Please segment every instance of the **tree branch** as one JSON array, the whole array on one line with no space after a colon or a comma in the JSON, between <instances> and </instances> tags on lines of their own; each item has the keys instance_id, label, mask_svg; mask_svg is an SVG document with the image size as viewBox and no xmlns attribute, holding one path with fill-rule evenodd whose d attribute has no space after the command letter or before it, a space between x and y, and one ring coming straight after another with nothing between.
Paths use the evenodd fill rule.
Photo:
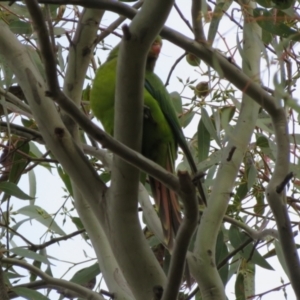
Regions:
<instances>
[{"instance_id":1,"label":"tree branch","mask_svg":"<svg viewBox=\"0 0 300 300\"><path fill-rule=\"evenodd\" d=\"M45 273L36 267L24 261L15 259L7 258L2 257L2 262L8 264L21 267L22 268L26 269L35 274L41 278L47 283L54 286L61 288L70 290L85 298L85 299L94 300L104 300L104 298L100 295L98 293L94 292L87 288L81 286L72 282L61 279L57 279Z\"/></svg>"},{"instance_id":2,"label":"tree branch","mask_svg":"<svg viewBox=\"0 0 300 300\"><path fill-rule=\"evenodd\" d=\"M8 290L8 289L5 283L4 278L4 274L1 261L2 261L2 257L1 256L0 258L0 299L3 300L9 300L8 293L7 294ZM0 255L2 256L2 254Z\"/></svg>"},{"instance_id":3,"label":"tree branch","mask_svg":"<svg viewBox=\"0 0 300 300\"><path fill-rule=\"evenodd\" d=\"M123 25L123 40L120 46L117 65L117 75L114 114L114 135L117 140L135 150L141 150L143 113L144 81L146 60L150 46L160 31L173 5L173 0L162 1L156 0L146 0L141 9L136 15L129 26ZM110 193L110 206L111 212L109 216L110 226L113 232L111 236L112 247L122 269L136 299L151 299L153 287L157 285L164 286L166 281L165 275L149 246L141 230L137 212L138 196L138 186L140 178L139 171L118 157L114 155L112 174L112 181ZM139 255L136 255L135 249L139 249ZM125 251L127 255L123 255Z\"/></svg>"},{"instance_id":4,"label":"tree branch","mask_svg":"<svg viewBox=\"0 0 300 300\"><path fill-rule=\"evenodd\" d=\"M289 278L298 299L300 299L300 287L298 283L300 276L300 264L297 249L295 243L290 220L285 201L285 190L278 194L277 188L283 181L289 173L289 146L288 129L286 115L284 109L278 109L277 113L272 115L275 132L277 147L277 153L275 170L266 190L267 199L275 218L279 234L279 238L287 267L289 272Z\"/></svg>"},{"instance_id":5,"label":"tree branch","mask_svg":"<svg viewBox=\"0 0 300 300\"><path fill-rule=\"evenodd\" d=\"M198 222L198 202L196 196L195 188L188 173L186 172L178 172L178 175L180 184L181 198L184 205L184 216L183 221L180 226L176 237L176 241L174 250L172 254L171 263L169 271L167 284L163 294L162 300L177 299L178 293L180 286L184 269L186 259L186 255L190 241L190 240L193 235Z\"/></svg>"},{"instance_id":6,"label":"tree branch","mask_svg":"<svg viewBox=\"0 0 300 300\"><path fill-rule=\"evenodd\" d=\"M185 36L177 31L173 30L166 26L164 26L160 34L164 38L181 48L197 56L198 57L211 67L218 70L218 72L244 93L248 95L271 114L277 110L275 99L265 91L264 91L262 87L251 79L238 68L230 62L216 50L205 44L200 44ZM105 0L39 0L38 3L61 4L69 4L80 5L84 7L103 9L112 11L116 13L121 14L131 19L135 16L136 10L129 6L120 2ZM0 0L1 2L5 0Z\"/></svg>"},{"instance_id":7,"label":"tree branch","mask_svg":"<svg viewBox=\"0 0 300 300\"><path fill-rule=\"evenodd\" d=\"M259 107L249 96L243 94L242 105L235 130L230 136L228 144L222 156L221 165L217 173L212 192L209 200L207 209L204 211L196 237L194 253L198 272L196 276L203 300L217 300L226 299L223 283L218 272L215 258L217 238L223 217L224 217L240 165L243 159L255 126ZM252 78L247 81L253 83L259 81L260 67L260 54L261 50L258 45L252 42L260 34L261 30L254 21L248 23L248 19L246 19L244 29L244 46L243 51L246 62L243 59L243 72L239 70L240 74L235 73L235 78L242 74L246 77L245 73ZM213 57L210 61L211 65L220 72L222 69L221 65L223 57L217 63L213 63ZM228 160L234 146L236 148L234 155ZM251 10L251 4L249 4L247 9Z\"/></svg>"},{"instance_id":8,"label":"tree branch","mask_svg":"<svg viewBox=\"0 0 300 300\"><path fill-rule=\"evenodd\" d=\"M199 43L204 43L207 41L206 40L203 28L202 17L202 12L204 11L202 8L202 1L200 0L192 0L191 14L192 18L193 25L193 29L195 41L196 41Z\"/></svg>"},{"instance_id":9,"label":"tree branch","mask_svg":"<svg viewBox=\"0 0 300 300\"><path fill-rule=\"evenodd\" d=\"M46 88L43 80L33 65L25 49L20 43L14 35L3 22L0 22L0 49L1 53L5 58L7 63L15 75L23 90L28 101L40 131L47 145L54 155L62 164L68 173L73 179L89 201L94 211L99 211L99 215L102 216L99 210L98 201L102 195L101 186L103 191L106 187L101 183L97 174L90 164L87 159L68 133L58 114L57 109L54 104L50 99L45 97L45 92ZM56 74L56 67L54 64L51 75ZM52 82L57 82L51 78Z\"/></svg>"},{"instance_id":10,"label":"tree branch","mask_svg":"<svg viewBox=\"0 0 300 300\"><path fill-rule=\"evenodd\" d=\"M117 262L106 234L105 235L106 225L106 217L108 210L105 202L106 200L105 194L101 200L102 207L100 215L96 210L92 209L88 200L74 180L71 177L74 194L74 200L76 209L84 226L88 233L93 245L98 261L99 266L109 290L114 292L117 297L124 300L132 298L132 295L121 270ZM64 84L63 93L61 93L59 87L55 86L55 81L50 87L50 92L56 95L68 98L72 100L77 112L79 111L77 107L80 105L83 85L85 79L85 75L96 45L96 37L100 21L104 13L104 10L84 9L80 16L79 22L74 36L70 44L70 50L68 60L68 64ZM78 145L81 145L78 127L78 123L69 114L67 110L61 112L62 119ZM49 65L46 67L47 79L53 71ZM42 48L42 52L46 57L47 53ZM37 26L41 28L43 24L37 23ZM119 280L114 280L116 275ZM116 269L121 271L116 273Z\"/></svg>"}]
</instances>

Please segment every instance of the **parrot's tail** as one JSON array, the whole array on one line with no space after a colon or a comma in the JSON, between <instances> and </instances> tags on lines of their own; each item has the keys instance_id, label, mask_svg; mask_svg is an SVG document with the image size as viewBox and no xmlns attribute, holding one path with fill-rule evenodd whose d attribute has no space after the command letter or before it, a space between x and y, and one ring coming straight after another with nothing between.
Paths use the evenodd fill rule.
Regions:
<instances>
[{"instance_id":1,"label":"parrot's tail","mask_svg":"<svg viewBox=\"0 0 300 300\"><path fill-rule=\"evenodd\" d=\"M168 248L171 249L173 248L173 240L179 228L182 219L177 194L173 191L169 189L159 181L151 177L150 176L149 180L154 200L157 206L159 217L161 221L165 240L165 242Z\"/></svg>"}]
</instances>

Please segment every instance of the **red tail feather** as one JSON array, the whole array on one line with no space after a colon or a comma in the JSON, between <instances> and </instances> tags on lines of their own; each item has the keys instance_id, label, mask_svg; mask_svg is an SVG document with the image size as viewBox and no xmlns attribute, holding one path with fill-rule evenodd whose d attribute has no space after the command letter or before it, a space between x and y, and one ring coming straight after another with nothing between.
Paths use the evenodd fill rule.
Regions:
<instances>
[{"instance_id":1,"label":"red tail feather","mask_svg":"<svg viewBox=\"0 0 300 300\"><path fill-rule=\"evenodd\" d=\"M180 208L177 195L174 191L170 190L165 186L161 183L155 179L150 177L149 179L152 191L153 196L158 209L158 213L162 224L165 241L169 248L172 248L173 240L180 225L181 219ZM171 172L173 170L172 166L169 162L166 169Z\"/></svg>"}]
</instances>

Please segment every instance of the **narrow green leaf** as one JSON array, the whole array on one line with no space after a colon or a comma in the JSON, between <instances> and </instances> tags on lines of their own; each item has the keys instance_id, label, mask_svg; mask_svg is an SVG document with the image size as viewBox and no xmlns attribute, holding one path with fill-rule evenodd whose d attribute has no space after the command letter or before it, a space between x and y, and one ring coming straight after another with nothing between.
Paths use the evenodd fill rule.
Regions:
<instances>
[{"instance_id":1,"label":"narrow green leaf","mask_svg":"<svg viewBox=\"0 0 300 300\"><path fill-rule=\"evenodd\" d=\"M224 107L220 109L221 124L222 128L226 130L229 124L233 117L236 110L236 107L232 106L227 106L229 107Z\"/></svg>"},{"instance_id":2,"label":"narrow green leaf","mask_svg":"<svg viewBox=\"0 0 300 300\"><path fill-rule=\"evenodd\" d=\"M216 261L217 265L225 258L227 257L229 253L226 243L224 242L224 238L222 230L221 232L220 230L217 238L216 251ZM221 278L224 285L225 287L228 281L229 266L228 261L222 268L218 270L219 273Z\"/></svg>"},{"instance_id":3,"label":"narrow green leaf","mask_svg":"<svg viewBox=\"0 0 300 300\"><path fill-rule=\"evenodd\" d=\"M221 143L218 136L213 124L213 123L204 107L201 107L201 120L203 120L203 122L206 128L211 136L217 143L221 148Z\"/></svg>"},{"instance_id":4,"label":"narrow green leaf","mask_svg":"<svg viewBox=\"0 0 300 300\"><path fill-rule=\"evenodd\" d=\"M272 42L273 38L272 34L263 29L262 30L262 41L265 45L269 45Z\"/></svg>"},{"instance_id":5,"label":"narrow green leaf","mask_svg":"<svg viewBox=\"0 0 300 300\"><path fill-rule=\"evenodd\" d=\"M274 161L275 161L276 154L277 150L276 146L273 141L270 140L263 136L259 136L257 139L257 143L255 144L260 147L264 154Z\"/></svg>"},{"instance_id":6,"label":"narrow green leaf","mask_svg":"<svg viewBox=\"0 0 300 300\"><path fill-rule=\"evenodd\" d=\"M248 172L247 173L247 190L250 191L250 190L256 181L257 177L257 170L254 164L252 163L249 168Z\"/></svg>"},{"instance_id":7,"label":"narrow green leaf","mask_svg":"<svg viewBox=\"0 0 300 300\"><path fill-rule=\"evenodd\" d=\"M84 229L84 227L79 217L71 217L72 222L74 223L78 230ZM85 240L89 240L89 237L87 233L85 232L84 232L81 234L82 236Z\"/></svg>"},{"instance_id":8,"label":"narrow green leaf","mask_svg":"<svg viewBox=\"0 0 300 300\"><path fill-rule=\"evenodd\" d=\"M41 58L36 49L31 46L27 45L26 44L26 48L28 55L29 53L30 58L33 63L37 68L42 77L46 80L46 75L44 65L41 60ZM31 128L34 129L36 128Z\"/></svg>"},{"instance_id":9,"label":"narrow green leaf","mask_svg":"<svg viewBox=\"0 0 300 300\"><path fill-rule=\"evenodd\" d=\"M248 261L249 259L253 264L257 264L263 268L270 270L273 270L272 266L266 261L266 259L261 256L259 252L255 249L253 249L254 245L252 241L250 244L249 244L239 252L240 255ZM231 245L235 248L237 248L246 241L246 240L250 238L244 233L239 231L237 227L232 225L229 230L229 238Z\"/></svg>"},{"instance_id":10,"label":"narrow green leaf","mask_svg":"<svg viewBox=\"0 0 300 300\"><path fill-rule=\"evenodd\" d=\"M272 8L274 5L271 0L257 0L256 2L261 6L265 8Z\"/></svg>"},{"instance_id":11,"label":"narrow green leaf","mask_svg":"<svg viewBox=\"0 0 300 300\"><path fill-rule=\"evenodd\" d=\"M98 275L99 275L101 271L100 272L99 264L97 263L94 264L88 267L82 269L76 272L70 281L78 284L83 285L89 282L93 279Z\"/></svg>"},{"instance_id":12,"label":"narrow green leaf","mask_svg":"<svg viewBox=\"0 0 300 300\"><path fill-rule=\"evenodd\" d=\"M109 182L111 179L111 172L109 171L105 171L101 173L100 176L101 181L103 181L105 183Z\"/></svg>"},{"instance_id":13,"label":"narrow green leaf","mask_svg":"<svg viewBox=\"0 0 300 300\"><path fill-rule=\"evenodd\" d=\"M216 4L212 15L212 17L209 28L207 40L209 41L210 45L212 45L219 27L219 24L223 16L225 10L226 12L231 5L233 1L234 0L226 0L221 2L219 0L217 4L217 6Z\"/></svg>"},{"instance_id":14,"label":"narrow green leaf","mask_svg":"<svg viewBox=\"0 0 300 300\"><path fill-rule=\"evenodd\" d=\"M264 200L265 198L264 193L260 192L255 195L256 200L256 204L254 205L254 209L253 207L255 213L259 215L263 215L265 210L265 204Z\"/></svg>"},{"instance_id":15,"label":"narrow green leaf","mask_svg":"<svg viewBox=\"0 0 300 300\"><path fill-rule=\"evenodd\" d=\"M208 156L210 147L210 134L207 129L203 122L202 118L201 118L198 124L197 136L198 140L198 161L201 162L205 160Z\"/></svg>"},{"instance_id":16,"label":"narrow green leaf","mask_svg":"<svg viewBox=\"0 0 300 300\"><path fill-rule=\"evenodd\" d=\"M240 209L241 202L246 196L248 192L247 182L241 182L237 188L236 191L234 198L234 204L237 209Z\"/></svg>"},{"instance_id":17,"label":"narrow green leaf","mask_svg":"<svg viewBox=\"0 0 300 300\"><path fill-rule=\"evenodd\" d=\"M253 263L249 262L247 262L245 267L244 274L244 279L245 293L246 299L252 298L250 296L254 295L255 293L255 266Z\"/></svg>"},{"instance_id":18,"label":"narrow green leaf","mask_svg":"<svg viewBox=\"0 0 300 300\"><path fill-rule=\"evenodd\" d=\"M37 274L33 272L30 271L30 282L34 282L36 280L37 276ZM34 266L39 269L41 269L42 262L37 260L34 260L33 265Z\"/></svg>"},{"instance_id":19,"label":"narrow green leaf","mask_svg":"<svg viewBox=\"0 0 300 300\"><path fill-rule=\"evenodd\" d=\"M172 102L173 105L177 114L181 114L183 113L182 106L182 101L181 97L179 93L175 91L175 92L170 93L170 95Z\"/></svg>"},{"instance_id":20,"label":"narrow green leaf","mask_svg":"<svg viewBox=\"0 0 300 300\"><path fill-rule=\"evenodd\" d=\"M26 299L31 300L50 300L49 298L34 290L28 288L22 287L14 287L16 288L12 288L11 290L20 296Z\"/></svg>"},{"instance_id":21,"label":"narrow green leaf","mask_svg":"<svg viewBox=\"0 0 300 300\"><path fill-rule=\"evenodd\" d=\"M212 121L214 125L214 127L216 131L217 136L220 137L221 126L221 122L219 110L213 109Z\"/></svg>"},{"instance_id":22,"label":"narrow green leaf","mask_svg":"<svg viewBox=\"0 0 300 300\"><path fill-rule=\"evenodd\" d=\"M235 292L236 300L246 300L245 293L244 277L243 273L239 272L236 279L235 286Z\"/></svg>"},{"instance_id":23,"label":"narrow green leaf","mask_svg":"<svg viewBox=\"0 0 300 300\"><path fill-rule=\"evenodd\" d=\"M241 262L235 285L236 299L239 300L248 299L250 296L255 294L254 285L255 265L248 261L244 259Z\"/></svg>"},{"instance_id":24,"label":"narrow green leaf","mask_svg":"<svg viewBox=\"0 0 300 300\"><path fill-rule=\"evenodd\" d=\"M258 118L256 122L256 126L257 126L268 133L272 133L273 135L274 131L273 126L271 118L267 117L267 118L265 117L261 117L263 118Z\"/></svg>"},{"instance_id":25,"label":"narrow green leaf","mask_svg":"<svg viewBox=\"0 0 300 300\"><path fill-rule=\"evenodd\" d=\"M241 257L240 259L240 254L235 254L237 255L234 255L229 266L228 282L230 280L233 275L237 274L238 266L239 268Z\"/></svg>"},{"instance_id":26,"label":"narrow green leaf","mask_svg":"<svg viewBox=\"0 0 300 300\"><path fill-rule=\"evenodd\" d=\"M256 145L261 148L265 148L269 147L268 139L264 136L260 136L257 138Z\"/></svg>"},{"instance_id":27,"label":"narrow green leaf","mask_svg":"<svg viewBox=\"0 0 300 300\"><path fill-rule=\"evenodd\" d=\"M9 24L9 27L12 32L16 34L31 35L33 31L32 32L32 27L30 23L25 22L18 20L20 19L14 19L16 20L12 20Z\"/></svg>"},{"instance_id":28,"label":"narrow green leaf","mask_svg":"<svg viewBox=\"0 0 300 300\"><path fill-rule=\"evenodd\" d=\"M21 4L15 3L13 4L15 5L10 5L8 1L7 2L3 2L2 1L1 6L6 8L9 12L13 12L15 14L9 14L8 18L11 17L15 17L15 15L21 15L23 17L30 18L30 15L26 6Z\"/></svg>"},{"instance_id":29,"label":"narrow green leaf","mask_svg":"<svg viewBox=\"0 0 300 300\"><path fill-rule=\"evenodd\" d=\"M288 278L290 278L289 271L285 261L284 255L282 249L282 248L279 242L275 240L274 243L276 254L279 261L282 267Z\"/></svg>"},{"instance_id":30,"label":"narrow green leaf","mask_svg":"<svg viewBox=\"0 0 300 300\"><path fill-rule=\"evenodd\" d=\"M36 127L36 123L33 119L29 119L21 118L21 121L24 126L25 127L31 129L37 129Z\"/></svg>"},{"instance_id":31,"label":"narrow green leaf","mask_svg":"<svg viewBox=\"0 0 300 300\"><path fill-rule=\"evenodd\" d=\"M16 212L19 213L30 217L30 218L39 222L45 226L50 230L51 230L60 235L65 235L65 233L57 224L53 219L52 216L47 213L44 209L38 206L34 205L30 205L23 207Z\"/></svg>"},{"instance_id":32,"label":"narrow green leaf","mask_svg":"<svg viewBox=\"0 0 300 300\"><path fill-rule=\"evenodd\" d=\"M46 257L29 250L24 248L18 247L10 249L10 253L11 252L19 256L24 257L38 261L46 264L50 264L49 260Z\"/></svg>"},{"instance_id":33,"label":"narrow green leaf","mask_svg":"<svg viewBox=\"0 0 300 300\"><path fill-rule=\"evenodd\" d=\"M183 128L187 127L192 120L195 114L196 113L192 110L190 110L186 112L179 117L179 121L181 125Z\"/></svg>"},{"instance_id":34,"label":"narrow green leaf","mask_svg":"<svg viewBox=\"0 0 300 300\"><path fill-rule=\"evenodd\" d=\"M22 175L24 170L28 164L28 159L24 158L22 154L17 151L15 151L13 155L12 166L9 176L9 181L15 183L16 185L19 181L19 180ZM29 147L30 149L28 142L20 141L18 141L15 146L15 149L20 151L26 154L29 154Z\"/></svg>"},{"instance_id":35,"label":"narrow green leaf","mask_svg":"<svg viewBox=\"0 0 300 300\"><path fill-rule=\"evenodd\" d=\"M14 271L14 272L5 272L6 277L9 279L14 279L19 278L26 277L25 275L21 275L15 272L15 271L16 270L11 270Z\"/></svg>"},{"instance_id":36,"label":"narrow green leaf","mask_svg":"<svg viewBox=\"0 0 300 300\"><path fill-rule=\"evenodd\" d=\"M284 38L291 38L291 40L299 41L300 39L300 34L295 30L286 25L282 22L276 22L274 21L274 17L271 12L265 9L261 8L255 8L253 11L253 15L256 19L258 25L263 29L275 35L277 35Z\"/></svg>"},{"instance_id":37,"label":"narrow green leaf","mask_svg":"<svg viewBox=\"0 0 300 300\"><path fill-rule=\"evenodd\" d=\"M31 155L37 158L41 158L43 155L43 154L40 150L35 143L31 142L29 142L30 152Z\"/></svg>"},{"instance_id":38,"label":"narrow green leaf","mask_svg":"<svg viewBox=\"0 0 300 300\"><path fill-rule=\"evenodd\" d=\"M218 150L213 153L205 160L201 162L197 165L197 169L199 170L203 170L204 171L210 168L211 166L219 164L221 160L222 152L224 150Z\"/></svg>"},{"instance_id":39,"label":"narrow green leaf","mask_svg":"<svg viewBox=\"0 0 300 300\"><path fill-rule=\"evenodd\" d=\"M71 181L69 175L66 173L64 171L59 165L57 169L59 175L63 181L65 185L66 189L67 189L71 196L73 196L73 191Z\"/></svg>"},{"instance_id":40,"label":"narrow green leaf","mask_svg":"<svg viewBox=\"0 0 300 300\"><path fill-rule=\"evenodd\" d=\"M15 183L11 182L0 182L0 190L1 190L7 194L5 195L13 196L19 199L24 200L33 200L34 198L23 192Z\"/></svg>"}]
</instances>

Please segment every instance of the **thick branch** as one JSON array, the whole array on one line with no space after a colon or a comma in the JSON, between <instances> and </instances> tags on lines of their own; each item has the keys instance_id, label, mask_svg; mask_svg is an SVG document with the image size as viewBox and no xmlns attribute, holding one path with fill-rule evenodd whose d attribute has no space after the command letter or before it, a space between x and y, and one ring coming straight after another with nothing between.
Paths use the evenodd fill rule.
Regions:
<instances>
[{"instance_id":1,"label":"thick branch","mask_svg":"<svg viewBox=\"0 0 300 300\"><path fill-rule=\"evenodd\" d=\"M300 264L296 246L294 240L294 234L293 234L290 220L285 201L285 191L278 193L277 188L287 176L289 172L289 146L288 129L286 115L284 110L280 108L277 113L272 115L275 132L277 147L277 153L275 169L272 177L267 188L267 199L275 218L279 234L279 238L284 255L285 260L289 273L290 281L298 299L300 299L300 288L299 284L300 272Z\"/></svg>"},{"instance_id":2,"label":"thick branch","mask_svg":"<svg viewBox=\"0 0 300 300\"><path fill-rule=\"evenodd\" d=\"M217 300L226 299L223 283L219 275L215 259L217 236L230 199L230 194L235 183L236 177L253 132L256 122L259 107L250 97L244 94L241 108L237 123L234 130L230 136L229 142L223 154L221 162L221 166L217 174L207 208L204 212L201 221L197 234L195 245L194 253L197 259L198 271L196 278L200 288L202 298L206 300ZM260 29L256 23L253 22L244 24L244 56L247 57L247 62L243 63L243 72L234 75L237 76L246 73L254 79L247 79L254 84L255 78L257 82L260 71L260 47L252 42L260 33ZM218 70L222 70L222 66L223 57L216 63L214 61L214 57L212 57L209 62ZM233 155L231 155L233 147L237 147ZM227 159L231 156L230 160ZM249 4L249 10L251 9Z\"/></svg>"},{"instance_id":3,"label":"thick branch","mask_svg":"<svg viewBox=\"0 0 300 300\"><path fill-rule=\"evenodd\" d=\"M135 150L141 150L143 113L144 79L146 59L151 44L160 31L173 5L173 1L146 0L141 9L136 15L129 27L124 24L123 29L123 39L120 48L117 65L117 76L115 102L114 135L117 140ZM114 156L110 201L110 212L109 217L110 227L113 232L111 239L114 252L136 299L151 299L154 285L164 285L166 281L163 271L148 245L141 230L137 212L138 200L138 187L140 176L138 170L122 160L118 156ZM139 255L134 251L139 248Z\"/></svg>"}]
</instances>

